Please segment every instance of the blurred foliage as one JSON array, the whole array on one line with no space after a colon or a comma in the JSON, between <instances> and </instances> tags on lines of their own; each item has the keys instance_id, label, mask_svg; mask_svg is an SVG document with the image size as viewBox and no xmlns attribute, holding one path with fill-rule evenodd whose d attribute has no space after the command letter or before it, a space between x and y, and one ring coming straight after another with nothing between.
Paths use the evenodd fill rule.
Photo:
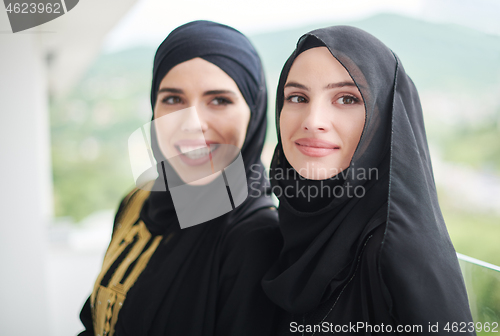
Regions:
<instances>
[{"instance_id":1,"label":"blurred foliage","mask_svg":"<svg viewBox=\"0 0 500 336\"><path fill-rule=\"evenodd\" d=\"M464 278L469 298L470 306L477 333L477 335L489 335L493 332L497 333L500 332L500 272L492 269L481 266L463 260L459 260ZM469 325L466 325L468 330ZM463 325L458 328L466 326ZM461 330L467 330L465 328Z\"/></svg>"},{"instance_id":2,"label":"blurred foliage","mask_svg":"<svg viewBox=\"0 0 500 336\"><path fill-rule=\"evenodd\" d=\"M451 208L441 205L443 213L451 239L457 252L496 265L500 265L500 246L499 242L500 232L500 216L490 213L474 213L461 209Z\"/></svg>"},{"instance_id":3,"label":"blurred foliage","mask_svg":"<svg viewBox=\"0 0 500 336\"><path fill-rule=\"evenodd\" d=\"M52 101L50 106L51 120L52 161L53 168L55 212L55 216L71 216L76 222L93 212L102 209L117 208L120 200L134 185L128 157L127 141L130 134L136 129L151 119L151 108L147 93L149 92L153 55L153 49L134 49L115 54L103 55L94 63L82 79L69 95L60 100Z\"/></svg>"},{"instance_id":4,"label":"blurred foliage","mask_svg":"<svg viewBox=\"0 0 500 336\"><path fill-rule=\"evenodd\" d=\"M490 171L500 172L500 110L493 118L489 118L474 126L461 125L447 137L441 141L443 155L444 160L464 163L475 168Z\"/></svg>"}]
</instances>

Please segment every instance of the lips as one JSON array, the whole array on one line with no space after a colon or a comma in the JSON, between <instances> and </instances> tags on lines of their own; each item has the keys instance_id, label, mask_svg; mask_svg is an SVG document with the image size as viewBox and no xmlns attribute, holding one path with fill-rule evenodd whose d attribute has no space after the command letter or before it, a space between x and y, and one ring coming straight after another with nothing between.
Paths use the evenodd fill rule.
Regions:
<instances>
[{"instance_id":1,"label":"lips","mask_svg":"<svg viewBox=\"0 0 500 336\"><path fill-rule=\"evenodd\" d=\"M301 138L294 141L296 147L305 155L313 157L323 157L331 154L336 152L340 150L340 146L331 142L324 140L313 138Z\"/></svg>"},{"instance_id":2,"label":"lips","mask_svg":"<svg viewBox=\"0 0 500 336\"><path fill-rule=\"evenodd\" d=\"M220 144L216 143L212 141L198 140L190 140L187 139L183 140L177 141L174 145L178 153L181 160L188 165L192 166L196 166L201 165L207 162L211 159L212 154L219 148Z\"/></svg>"}]
</instances>

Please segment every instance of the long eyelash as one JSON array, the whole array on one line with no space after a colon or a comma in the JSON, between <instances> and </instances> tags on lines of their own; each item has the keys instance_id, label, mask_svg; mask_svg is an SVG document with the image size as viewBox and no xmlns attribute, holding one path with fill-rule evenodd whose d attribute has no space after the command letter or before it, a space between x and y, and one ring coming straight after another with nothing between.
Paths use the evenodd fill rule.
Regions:
<instances>
[{"instance_id":1,"label":"long eyelash","mask_svg":"<svg viewBox=\"0 0 500 336\"><path fill-rule=\"evenodd\" d=\"M170 96L167 96L162 99L162 103L166 103L168 99L172 98L174 99L183 100L178 96L172 95L168 95Z\"/></svg>"},{"instance_id":2,"label":"long eyelash","mask_svg":"<svg viewBox=\"0 0 500 336\"><path fill-rule=\"evenodd\" d=\"M361 100L355 96L354 95L346 94L340 97L341 98L348 97L352 99L353 99L356 104L361 102Z\"/></svg>"},{"instance_id":3,"label":"long eyelash","mask_svg":"<svg viewBox=\"0 0 500 336\"><path fill-rule=\"evenodd\" d=\"M222 101L224 105L233 104L233 102L227 98L225 97L214 97L214 101L215 99L220 100Z\"/></svg>"},{"instance_id":4,"label":"long eyelash","mask_svg":"<svg viewBox=\"0 0 500 336\"><path fill-rule=\"evenodd\" d=\"M304 99L306 102L307 100L307 98L303 97L303 96L295 94L290 94L289 96L285 97L285 101L291 102L290 101L291 99L295 97L300 97Z\"/></svg>"}]
</instances>

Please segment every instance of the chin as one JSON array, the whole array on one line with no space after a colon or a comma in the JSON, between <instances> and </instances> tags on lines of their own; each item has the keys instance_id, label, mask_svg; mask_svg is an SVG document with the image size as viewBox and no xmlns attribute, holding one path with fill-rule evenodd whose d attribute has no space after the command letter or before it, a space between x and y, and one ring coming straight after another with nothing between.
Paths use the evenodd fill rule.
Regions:
<instances>
[{"instance_id":1,"label":"chin","mask_svg":"<svg viewBox=\"0 0 500 336\"><path fill-rule=\"evenodd\" d=\"M309 165L304 165L297 168L293 168L303 177L307 179L314 180L323 180L329 178L328 169L318 168L314 167L314 168Z\"/></svg>"},{"instance_id":2,"label":"chin","mask_svg":"<svg viewBox=\"0 0 500 336\"><path fill-rule=\"evenodd\" d=\"M318 171L312 170L314 171L309 172L307 178L311 180L324 180L330 178L329 174L327 174L323 171Z\"/></svg>"},{"instance_id":3,"label":"chin","mask_svg":"<svg viewBox=\"0 0 500 336\"><path fill-rule=\"evenodd\" d=\"M332 164L328 162L321 162L324 160L316 160L314 161L308 160L301 162L297 165L290 163L299 174L303 177L312 180L324 180L333 177L343 170L338 168L338 164Z\"/></svg>"},{"instance_id":4,"label":"chin","mask_svg":"<svg viewBox=\"0 0 500 336\"><path fill-rule=\"evenodd\" d=\"M194 181L187 181L183 179L184 182L189 185L196 186L206 185L210 183L216 179L220 174L221 173L220 171L216 172L216 173Z\"/></svg>"}]
</instances>

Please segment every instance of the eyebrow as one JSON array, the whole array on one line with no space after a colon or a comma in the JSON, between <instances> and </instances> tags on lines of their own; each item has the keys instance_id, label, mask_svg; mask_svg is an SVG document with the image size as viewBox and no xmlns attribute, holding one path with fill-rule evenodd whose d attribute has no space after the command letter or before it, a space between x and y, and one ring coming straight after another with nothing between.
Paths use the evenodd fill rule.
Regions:
<instances>
[{"instance_id":1,"label":"eyebrow","mask_svg":"<svg viewBox=\"0 0 500 336\"><path fill-rule=\"evenodd\" d=\"M182 94L185 92L181 89L175 88L162 88L158 90L158 93L168 92L173 93Z\"/></svg>"},{"instance_id":2,"label":"eyebrow","mask_svg":"<svg viewBox=\"0 0 500 336\"><path fill-rule=\"evenodd\" d=\"M330 89L335 88L342 87L346 86L357 87L355 83L353 82L339 82L337 83L331 83L326 86L325 89Z\"/></svg>"},{"instance_id":3,"label":"eyebrow","mask_svg":"<svg viewBox=\"0 0 500 336\"><path fill-rule=\"evenodd\" d=\"M228 94L236 96L236 93L230 90L211 90L203 93L204 96L213 95Z\"/></svg>"},{"instance_id":4,"label":"eyebrow","mask_svg":"<svg viewBox=\"0 0 500 336\"><path fill-rule=\"evenodd\" d=\"M296 82L289 82L285 84L284 88L291 87L293 87L301 89L308 91L310 90L310 88L302 84L300 84Z\"/></svg>"},{"instance_id":5,"label":"eyebrow","mask_svg":"<svg viewBox=\"0 0 500 336\"><path fill-rule=\"evenodd\" d=\"M342 87L346 86L357 87L355 83L353 82L348 82L344 81L344 82L331 83L327 85L324 89L330 89ZM302 84L295 82L289 82L285 84L284 88L289 87L293 87L301 89L308 91L310 91L310 88Z\"/></svg>"},{"instance_id":6,"label":"eyebrow","mask_svg":"<svg viewBox=\"0 0 500 336\"><path fill-rule=\"evenodd\" d=\"M203 93L203 96L217 95L222 94L228 94L236 96L236 93L230 90L210 90ZM165 88L165 87L158 90L158 94L161 93L166 92L180 94L184 94L184 90L177 88Z\"/></svg>"}]
</instances>

